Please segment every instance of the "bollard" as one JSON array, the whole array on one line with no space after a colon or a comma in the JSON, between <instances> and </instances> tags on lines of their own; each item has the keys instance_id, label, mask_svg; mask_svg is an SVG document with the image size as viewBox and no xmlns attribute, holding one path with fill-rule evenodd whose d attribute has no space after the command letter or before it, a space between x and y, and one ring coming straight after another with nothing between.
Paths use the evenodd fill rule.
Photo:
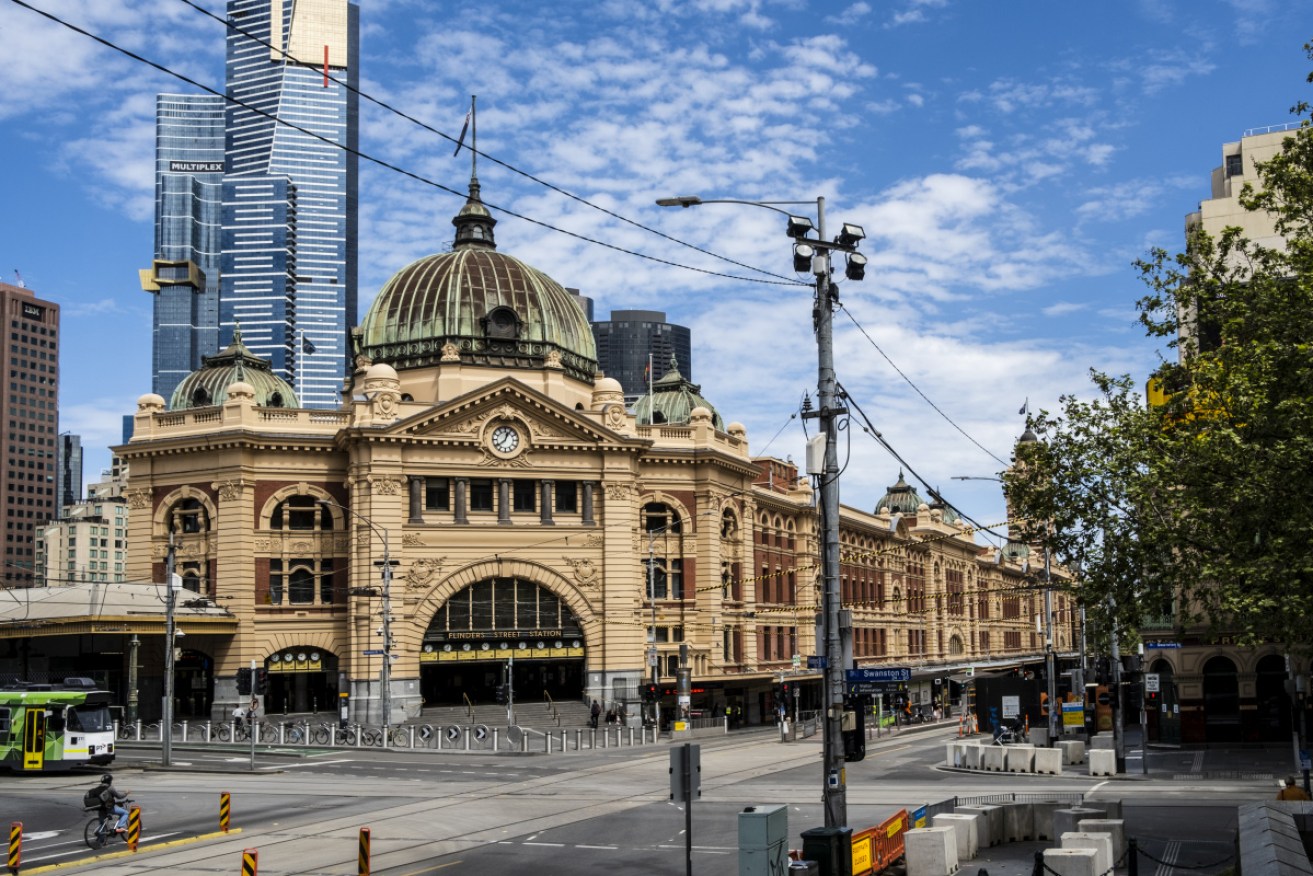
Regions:
<instances>
[{"instance_id":1,"label":"bollard","mask_svg":"<svg viewBox=\"0 0 1313 876\"><path fill-rule=\"evenodd\" d=\"M1044 868L1043 851L1041 850L1034 853L1034 863L1032 872L1032 876L1044 876Z\"/></svg>"},{"instance_id":2,"label":"bollard","mask_svg":"<svg viewBox=\"0 0 1313 876\"><path fill-rule=\"evenodd\" d=\"M575 750L577 751L581 750L582 746L581 739L582 741L582 733L581 729L577 728L575 730Z\"/></svg>"},{"instance_id":3,"label":"bollard","mask_svg":"<svg viewBox=\"0 0 1313 876\"><path fill-rule=\"evenodd\" d=\"M221 831L225 833L229 832L230 814L230 792L221 792L220 798L219 819L219 826Z\"/></svg>"},{"instance_id":4,"label":"bollard","mask_svg":"<svg viewBox=\"0 0 1313 876\"><path fill-rule=\"evenodd\" d=\"M135 805L129 809L128 825L126 837L127 843L131 851L135 853L137 850L140 837L141 827L141 822L140 807Z\"/></svg>"},{"instance_id":5,"label":"bollard","mask_svg":"<svg viewBox=\"0 0 1313 876\"><path fill-rule=\"evenodd\" d=\"M1138 876L1138 853L1137 840L1133 837L1127 839L1126 865L1128 876Z\"/></svg>"},{"instance_id":6,"label":"bollard","mask_svg":"<svg viewBox=\"0 0 1313 876\"><path fill-rule=\"evenodd\" d=\"M22 822L11 822L8 849L8 868L11 874L18 874L21 864Z\"/></svg>"},{"instance_id":7,"label":"bollard","mask_svg":"<svg viewBox=\"0 0 1313 876\"><path fill-rule=\"evenodd\" d=\"M244 849L242 855L242 876L257 876L258 868L258 850L254 849Z\"/></svg>"},{"instance_id":8,"label":"bollard","mask_svg":"<svg viewBox=\"0 0 1313 876\"><path fill-rule=\"evenodd\" d=\"M366 827L362 827L359 832L358 876L369 876L370 872L370 828Z\"/></svg>"}]
</instances>

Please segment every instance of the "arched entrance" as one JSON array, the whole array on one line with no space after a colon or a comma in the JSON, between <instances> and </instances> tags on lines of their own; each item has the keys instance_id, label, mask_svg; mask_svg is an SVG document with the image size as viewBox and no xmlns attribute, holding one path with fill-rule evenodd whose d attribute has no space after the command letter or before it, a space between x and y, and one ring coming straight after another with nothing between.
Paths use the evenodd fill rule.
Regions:
<instances>
[{"instance_id":1,"label":"arched entrance","mask_svg":"<svg viewBox=\"0 0 1313 876\"><path fill-rule=\"evenodd\" d=\"M270 714L336 712L338 696L338 662L337 657L318 648L306 647L285 647L265 660L268 686L265 693L264 708Z\"/></svg>"},{"instance_id":2,"label":"arched entrance","mask_svg":"<svg viewBox=\"0 0 1313 876\"><path fill-rule=\"evenodd\" d=\"M1206 739L1209 743L1241 741L1239 686L1236 665L1228 658L1221 656L1211 657L1203 666L1204 711Z\"/></svg>"},{"instance_id":3,"label":"arched entrance","mask_svg":"<svg viewBox=\"0 0 1313 876\"><path fill-rule=\"evenodd\" d=\"M476 582L453 595L436 613L425 634L421 652L421 693L426 704L460 704L466 696L473 702L492 703L508 669L512 672L514 695L517 702L541 701L546 693L556 700L578 700L583 696L585 647L582 626L576 616L555 593L536 583L521 578L495 578Z\"/></svg>"},{"instance_id":4,"label":"arched entrance","mask_svg":"<svg viewBox=\"0 0 1313 876\"><path fill-rule=\"evenodd\" d=\"M1287 675L1284 657L1278 654L1269 654L1260 659L1256 667L1256 677L1255 692L1257 704L1257 725L1255 729L1256 741L1276 742L1289 740L1291 731L1290 720L1291 711L1290 700L1285 688Z\"/></svg>"}]
</instances>

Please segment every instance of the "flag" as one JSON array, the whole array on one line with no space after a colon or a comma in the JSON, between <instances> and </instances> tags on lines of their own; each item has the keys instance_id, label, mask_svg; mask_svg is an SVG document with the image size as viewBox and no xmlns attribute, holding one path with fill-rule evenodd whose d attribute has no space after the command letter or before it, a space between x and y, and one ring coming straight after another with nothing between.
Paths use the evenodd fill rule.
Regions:
<instances>
[{"instance_id":1,"label":"flag","mask_svg":"<svg viewBox=\"0 0 1313 876\"><path fill-rule=\"evenodd\" d=\"M313 354L316 352L316 348L308 337L302 336L302 349L305 354Z\"/></svg>"},{"instance_id":2,"label":"flag","mask_svg":"<svg viewBox=\"0 0 1313 876\"><path fill-rule=\"evenodd\" d=\"M651 376L651 356L648 361L645 365L644 373L643 377L644 383L649 383Z\"/></svg>"},{"instance_id":3,"label":"flag","mask_svg":"<svg viewBox=\"0 0 1313 876\"><path fill-rule=\"evenodd\" d=\"M1024 416L1028 414L1028 400L1027 398L1020 410L1019 408L1018 414Z\"/></svg>"},{"instance_id":4,"label":"flag","mask_svg":"<svg viewBox=\"0 0 1313 876\"><path fill-rule=\"evenodd\" d=\"M470 124L472 110L467 112L462 129L458 138L456 148L453 154L453 157L457 156L463 145L464 140Z\"/></svg>"}]
</instances>

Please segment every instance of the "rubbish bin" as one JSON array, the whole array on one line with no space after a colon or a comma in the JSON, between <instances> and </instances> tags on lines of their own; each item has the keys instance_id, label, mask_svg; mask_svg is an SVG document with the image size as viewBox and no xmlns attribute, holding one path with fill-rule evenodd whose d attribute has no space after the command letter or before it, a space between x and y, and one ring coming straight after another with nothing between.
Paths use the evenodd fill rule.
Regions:
<instances>
[{"instance_id":1,"label":"rubbish bin","mask_svg":"<svg viewBox=\"0 0 1313 876\"><path fill-rule=\"evenodd\" d=\"M818 862L809 860L807 861L791 861L788 867L788 876L819 876L820 872Z\"/></svg>"},{"instance_id":2,"label":"rubbish bin","mask_svg":"<svg viewBox=\"0 0 1313 876\"><path fill-rule=\"evenodd\" d=\"M818 865L817 876L849 876L852 872L852 829L848 827L818 827L802 832L804 860L814 862Z\"/></svg>"}]
</instances>

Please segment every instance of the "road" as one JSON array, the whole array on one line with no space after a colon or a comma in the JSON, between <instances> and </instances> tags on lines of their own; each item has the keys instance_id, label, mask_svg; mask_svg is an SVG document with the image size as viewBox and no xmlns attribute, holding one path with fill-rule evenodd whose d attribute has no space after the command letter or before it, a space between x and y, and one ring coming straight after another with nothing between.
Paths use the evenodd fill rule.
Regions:
<instances>
[{"instance_id":1,"label":"road","mask_svg":"<svg viewBox=\"0 0 1313 876\"><path fill-rule=\"evenodd\" d=\"M142 768L158 761L158 752L121 748L115 784L131 789L142 807L145 846L136 856L99 859L97 874L238 872L242 848L258 848L261 874L354 874L360 827L371 829L373 873L394 876L437 874L666 874L685 872L684 810L668 801L669 747L662 745L531 756L457 753L305 750L259 755L253 772L245 752L175 750L173 771ZM869 746L867 759L847 769L849 825L859 828L878 823L901 808L939 800L1007 792L1084 794L1088 799L1121 799L1143 835L1165 842L1196 841L1202 854L1229 838L1237 802L1271 798L1275 779L1259 759L1239 770L1209 771L1196 753L1162 755L1150 779L1022 776L939 770L944 743L956 730L946 726L884 739ZM723 873L737 870L737 815L747 805L787 804L792 846L802 830L822 824L820 748L813 740L781 744L769 735L701 740L702 797L692 804L694 873ZM24 822L23 869L95 858L82 844L81 793L95 775L6 778L0 801L0 822ZM219 793L231 792L234 836L194 838L217 831ZM177 843L162 850L149 849L156 842Z\"/></svg>"}]
</instances>

